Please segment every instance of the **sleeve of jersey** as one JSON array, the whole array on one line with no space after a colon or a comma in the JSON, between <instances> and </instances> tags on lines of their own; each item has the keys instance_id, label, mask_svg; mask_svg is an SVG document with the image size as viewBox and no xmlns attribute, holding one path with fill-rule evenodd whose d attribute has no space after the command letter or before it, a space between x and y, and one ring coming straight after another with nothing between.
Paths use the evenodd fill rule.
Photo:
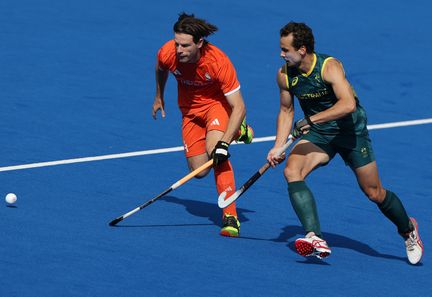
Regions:
<instances>
[{"instance_id":1,"label":"sleeve of jersey","mask_svg":"<svg viewBox=\"0 0 432 297\"><path fill-rule=\"evenodd\" d=\"M236 72L234 67L230 60L228 59L224 59L219 65L220 69L219 67L217 78L220 84L222 90L225 96L227 96L239 90L240 88L240 84L237 78Z\"/></svg>"},{"instance_id":2,"label":"sleeve of jersey","mask_svg":"<svg viewBox=\"0 0 432 297\"><path fill-rule=\"evenodd\" d=\"M160 70L169 70L170 66L170 61L169 56L166 51L166 46L164 46L160 48L157 54L157 56L158 66Z\"/></svg>"}]
</instances>

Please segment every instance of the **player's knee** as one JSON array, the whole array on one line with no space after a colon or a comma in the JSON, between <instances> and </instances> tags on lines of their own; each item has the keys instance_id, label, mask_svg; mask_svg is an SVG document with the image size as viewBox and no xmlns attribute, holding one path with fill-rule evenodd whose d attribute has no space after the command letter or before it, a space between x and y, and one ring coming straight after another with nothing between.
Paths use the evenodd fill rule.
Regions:
<instances>
[{"instance_id":1,"label":"player's knee","mask_svg":"<svg viewBox=\"0 0 432 297\"><path fill-rule=\"evenodd\" d=\"M204 170L196 175L195 178L199 179L203 178L208 175L208 174L210 171L210 169L206 170ZM191 171L193 171L192 168Z\"/></svg>"},{"instance_id":2,"label":"player's knee","mask_svg":"<svg viewBox=\"0 0 432 297\"><path fill-rule=\"evenodd\" d=\"M301 180L304 178L301 176L301 172L298 169L293 167L288 164L284 169L284 175L287 181L289 182L292 181Z\"/></svg>"},{"instance_id":3,"label":"player's knee","mask_svg":"<svg viewBox=\"0 0 432 297\"><path fill-rule=\"evenodd\" d=\"M369 187L364 190L365 195L369 198L368 199L376 203L380 203L384 200L385 196L385 190L381 187Z\"/></svg>"},{"instance_id":4,"label":"player's knee","mask_svg":"<svg viewBox=\"0 0 432 297\"><path fill-rule=\"evenodd\" d=\"M210 169L206 169L202 171L196 175L195 174L195 178L200 179L207 176L208 173L209 175ZM191 172L195 170L197 168L190 168L190 170Z\"/></svg>"}]
</instances>

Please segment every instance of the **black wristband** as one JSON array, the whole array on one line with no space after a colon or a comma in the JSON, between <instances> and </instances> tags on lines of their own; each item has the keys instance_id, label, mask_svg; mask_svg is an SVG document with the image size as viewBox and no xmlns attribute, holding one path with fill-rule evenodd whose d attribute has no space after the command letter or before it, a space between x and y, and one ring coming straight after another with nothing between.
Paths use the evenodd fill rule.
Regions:
<instances>
[{"instance_id":1,"label":"black wristband","mask_svg":"<svg viewBox=\"0 0 432 297\"><path fill-rule=\"evenodd\" d=\"M305 118L310 127L314 126L314 123L311 121L309 116L305 116Z\"/></svg>"}]
</instances>

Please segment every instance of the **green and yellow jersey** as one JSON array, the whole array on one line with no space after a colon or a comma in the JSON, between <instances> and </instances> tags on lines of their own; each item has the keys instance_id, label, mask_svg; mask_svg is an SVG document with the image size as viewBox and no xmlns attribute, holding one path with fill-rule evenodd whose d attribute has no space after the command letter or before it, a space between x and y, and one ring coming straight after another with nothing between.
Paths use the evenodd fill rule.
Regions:
<instances>
[{"instance_id":1,"label":"green and yellow jersey","mask_svg":"<svg viewBox=\"0 0 432 297\"><path fill-rule=\"evenodd\" d=\"M323 54L314 53L314 60L312 68L308 73L302 73L295 67L288 67L286 63L281 71L286 75L286 84L291 94L298 98L301 108L306 116L311 116L332 107L337 101L337 99L330 84L326 83L322 78L322 74L325 66L328 60L333 59L333 57ZM331 135L342 134L350 134L361 135L367 133L366 127L367 123L366 115L364 110L360 105L355 91L353 90L357 106L356 111L340 119L314 125L311 129L319 133Z\"/></svg>"}]
</instances>

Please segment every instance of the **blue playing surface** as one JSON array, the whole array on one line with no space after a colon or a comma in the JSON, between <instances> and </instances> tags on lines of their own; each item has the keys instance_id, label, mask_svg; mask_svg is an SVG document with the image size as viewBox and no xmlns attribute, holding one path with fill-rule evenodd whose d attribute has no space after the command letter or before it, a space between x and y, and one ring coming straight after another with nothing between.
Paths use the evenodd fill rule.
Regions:
<instances>
[{"instance_id":1,"label":"blue playing surface","mask_svg":"<svg viewBox=\"0 0 432 297\"><path fill-rule=\"evenodd\" d=\"M370 130L383 184L398 194L410 215L418 220L426 252L420 265L413 266L407 263L404 245L395 228L361 192L352 173L337 156L331 164L316 171L307 180L317 199L323 233L332 249L332 255L324 261L303 258L294 251L293 242L303 231L290 205L281 166L269 171L239 199L237 206L241 223L241 239L224 238L218 235L221 216L212 174L202 180L192 180L114 227L107 226L109 221L154 197L188 172L182 151L99 161L0 172L0 196L13 192L19 197L15 206L0 206L0 297L58 296L429 296L432 273L429 249L432 245L430 198L432 194L431 124L395 128ZM154 72L155 55L159 47L172 36L172 26L180 11L192 12L218 26L219 30L210 40L225 51L236 66L247 108L248 120L254 127L256 137L273 136L279 104L276 70L283 63L279 56L279 29L290 20L307 22L314 30L317 51L330 54L340 59L368 114L369 125L431 118L432 104L430 89L432 63L428 55L432 51L430 1L371 1L352 2L337 0L304 2L274 1L174 1L93 1L1 0L0 5L0 137L0 167L181 146L180 115L176 103L176 82L170 77L166 92L167 119L154 121L150 114L155 91ZM230 147L238 186L247 180L265 161L265 156L272 145L271 141ZM302 116L297 107L296 118Z\"/></svg>"}]
</instances>

